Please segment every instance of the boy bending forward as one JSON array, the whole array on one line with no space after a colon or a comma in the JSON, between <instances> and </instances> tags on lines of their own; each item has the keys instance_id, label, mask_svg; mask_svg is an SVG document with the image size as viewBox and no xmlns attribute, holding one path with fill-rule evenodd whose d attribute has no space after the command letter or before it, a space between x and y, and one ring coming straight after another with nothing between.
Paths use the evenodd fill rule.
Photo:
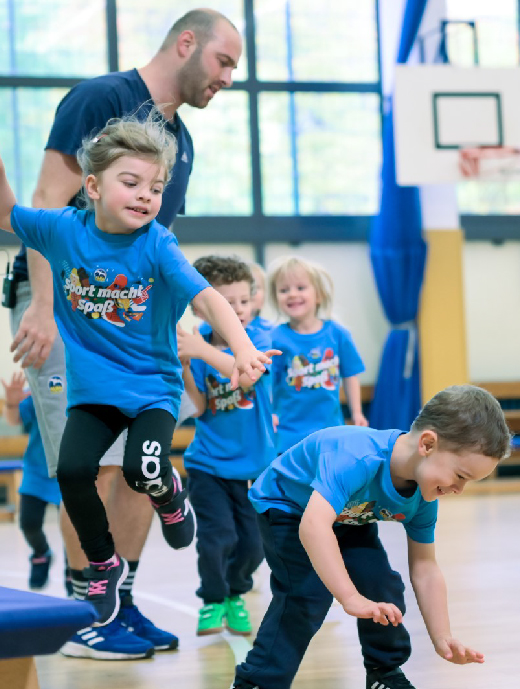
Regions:
<instances>
[{"instance_id":1,"label":"boy bending forward","mask_svg":"<svg viewBox=\"0 0 520 689\"><path fill-rule=\"evenodd\" d=\"M365 657L367 688L414 689L399 667L408 658L407 637L381 635L379 625L400 625L404 611L403 588L391 567L377 533L376 520L401 522L407 532L410 578L428 632L437 653L446 660L460 664L484 661L483 655L465 646L451 635L445 581L434 555L434 529L437 517L437 498L450 493L462 493L467 482L487 477L509 452L510 434L498 402L487 391L468 385L450 387L438 393L426 404L407 433L397 430L381 431L363 427L341 426L317 431L281 455L261 475L250 490L250 498L258 513L266 557L272 571L271 586L274 595L251 651L236 672L234 689L287 689L291 684L309 643L322 624L334 596L348 613L358 618L360 636L371 640L372 655Z\"/></svg>"}]
</instances>

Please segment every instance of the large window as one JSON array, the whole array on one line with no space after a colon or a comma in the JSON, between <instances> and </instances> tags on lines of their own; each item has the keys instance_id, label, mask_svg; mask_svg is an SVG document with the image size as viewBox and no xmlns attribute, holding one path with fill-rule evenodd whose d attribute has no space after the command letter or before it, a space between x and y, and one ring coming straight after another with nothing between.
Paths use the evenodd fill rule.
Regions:
<instances>
[{"instance_id":1,"label":"large window","mask_svg":"<svg viewBox=\"0 0 520 689\"><path fill-rule=\"evenodd\" d=\"M265 92L260 94L259 107L263 201L263 210L266 215L308 215L375 214L377 210L377 173L380 163L380 118L379 97L374 94L344 93L304 93Z\"/></svg>"},{"instance_id":2,"label":"large window","mask_svg":"<svg viewBox=\"0 0 520 689\"><path fill-rule=\"evenodd\" d=\"M73 76L84 77L93 76L106 70L107 40L105 1L101 0L90 0L86 3L80 0L14 0L0 0L0 75L47 76Z\"/></svg>"},{"instance_id":3,"label":"large window","mask_svg":"<svg viewBox=\"0 0 520 689\"><path fill-rule=\"evenodd\" d=\"M222 92L204 111L182 106L179 111L194 138L195 162L186 203L187 216L175 225L181 241L233 240L250 241L281 240L316 237L342 239L365 236L371 216L377 212L379 171L381 160L380 129L381 104L378 53L377 0L321 0L213 0L211 6L225 14L237 27L244 38L244 51L231 90ZM29 204L56 105L68 88L79 80L109 71L142 66L154 55L173 22L186 11L200 5L193 0L157 0L149 7L136 0L96 0L86 3L75 0L0 0L0 137L8 171L21 202Z\"/></svg>"},{"instance_id":4,"label":"large window","mask_svg":"<svg viewBox=\"0 0 520 689\"><path fill-rule=\"evenodd\" d=\"M185 218L179 218L175 229L181 241L245 241L249 242L365 239L371 218L377 211L381 156L380 129L381 102L378 51L377 0L212 0L211 6L228 16L244 37L244 50L231 90L221 92L204 111L182 106L179 111L191 132L195 147L195 164L188 192ZM21 203L30 204L45 144L57 103L70 87L82 79L115 70L142 66L153 56L173 22L186 11L200 5L196 0L157 0L149 7L137 0L0 0L0 139L8 173ZM519 0L447 0L447 54L451 64L505 67L519 65ZM520 215L520 177L513 176L505 182L466 182L458 185L459 208L464 217L472 217L484 227L485 215L500 215L502 222L512 215Z\"/></svg>"}]
</instances>

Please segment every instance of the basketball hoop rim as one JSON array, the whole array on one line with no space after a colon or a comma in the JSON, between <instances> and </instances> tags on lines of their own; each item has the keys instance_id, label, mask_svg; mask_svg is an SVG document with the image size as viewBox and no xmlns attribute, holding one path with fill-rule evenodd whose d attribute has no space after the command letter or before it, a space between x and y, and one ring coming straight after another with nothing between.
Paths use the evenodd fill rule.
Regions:
<instances>
[{"instance_id":1,"label":"basketball hoop rim","mask_svg":"<svg viewBox=\"0 0 520 689\"><path fill-rule=\"evenodd\" d=\"M499 145L482 145L459 148L458 152L459 160L459 169L463 177L468 179L479 177L481 173L481 161L488 160L492 160L511 159L512 161L520 155L520 148L511 146ZM503 174L507 174L507 169L500 170Z\"/></svg>"}]
</instances>

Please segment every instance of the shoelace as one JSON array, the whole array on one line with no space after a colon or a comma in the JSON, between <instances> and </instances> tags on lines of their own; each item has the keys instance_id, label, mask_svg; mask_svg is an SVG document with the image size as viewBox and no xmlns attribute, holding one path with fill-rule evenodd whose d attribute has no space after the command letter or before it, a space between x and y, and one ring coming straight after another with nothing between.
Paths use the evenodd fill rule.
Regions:
<instances>
[{"instance_id":1,"label":"shoelace","mask_svg":"<svg viewBox=\"0 0 520 689\"><path fill-rule=\"evenodd\" d=\"M106 591L106 587L108 583L108 580L93 580L89 582L88 597L96 595L105 595Z\"/></svg>"},{"instance_id":2,"label":"shoelace","mask_svg":"<svg viewBox=\"0 0 520 689\"><path fill-rule=\"evenodd\" d=\"M46 564L49 560L50 558L46 556L42 556L38 557L32 557L31 559L31 563L36 565L37 564Z\"/></svg>"},{"instance_id":3,"label":"shoelace","mask_svg":"<svg viewBox=\"0 0 520 689\"><path fill-rule=\"evenodd\" d=\"M170 525L184 521L184 517L181 507L172 513L159 513L161 518L166 525Z\"/></svg>"}]
</instances>

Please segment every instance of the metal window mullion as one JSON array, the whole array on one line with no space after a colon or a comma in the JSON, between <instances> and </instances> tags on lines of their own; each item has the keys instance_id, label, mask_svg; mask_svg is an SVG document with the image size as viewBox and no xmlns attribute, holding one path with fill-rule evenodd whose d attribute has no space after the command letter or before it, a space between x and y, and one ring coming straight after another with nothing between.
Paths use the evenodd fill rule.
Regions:
<instances>
[{"instance_id":1,"label":"metal window mullion","mask_svg":"<svg viewBox=\"0 0 520 689\"><path fill-rule=\"evenodd\" d=\"M520 0L517 0L517 37L518 47L519 65L520 63Z\"/></svg>"},{"instance_id":2,"label":"metal window mullion","mask_svg":"<svg viewBox=\"0 0 520 689\"><path fill-rule=\"evenodd\" d=\"M241 88L248 92L251 156L251 161L253 216L263 217L262 190L259 123L258 104L258 95L256 69L256 36L253 0L244 0L244 9L246 40L246 52L248 72L248 78L246 82L242 82Z\"/></svg>"},{"instance_id":3,"label":"metal window mullion","mask_svg":"<svg viewBox=\"0 0 520 689\"><path fill-rule=\"evenodd\" d=\"M84 77L41 77L21 75L11 76L4 75L0 77L0 87L14 88L18 87L23 88L70 88L84 79Z\"/></svg>"},{"instance_id":4,"label":"metal window mullion","mask_svg":"<svg viewBox=\"0 0 520 689\"><path fill-rule=\"evenodd\" d=\"M105 10L106 16L107 59L109 73L119 71L118 31L117 30L117 5L116 0L106 0Z\"/></svg>"},{"instance_id":5,"label":"metal window mullion","mask_svg":"<svg viewBox=\"0 0 520 689\"><path fill-rule=\"evenodd\" d=\"M380 93L380 82L326 82L304 81L260 81L255 78L243 81L235 82L231 87L232 90L238 90L276 92L311 92L358 93Z\"/></svg>"},{"instance_id":6,"label":"metal window mullion","mask_svg":"<svg viewBox=\"0 0 520 689\"><path fill-rule=\"evenodd\" d=\"M12 88L11 95L11 108L13 127L14 189L15 197L20 200L22 199L23 185L20 121L19 112L18 93L16 88ZM15 34L15 23L16 19L15 14L14 0L8 0L9 49L9 65L11 73L15 74L17 70L16 59Z\"/></svg>"},{"instance_id":7,"label":"metal window mullion","mask_svg":"<svg viewBox=\"0 0 520 689\"><path fill-rule=\"evenodd\" d=\"M289 130L288 134L290 143L293 196L294 215L300 215L300 209L299 171L298 158L297 125L296 113L295 92L289 92L288 96L288 124ZM290 5L290 0L286 0L285 6L286 24L287 62L288 76L291 83L294 79L292 34Z\"/></svg>"}]
</instances>

